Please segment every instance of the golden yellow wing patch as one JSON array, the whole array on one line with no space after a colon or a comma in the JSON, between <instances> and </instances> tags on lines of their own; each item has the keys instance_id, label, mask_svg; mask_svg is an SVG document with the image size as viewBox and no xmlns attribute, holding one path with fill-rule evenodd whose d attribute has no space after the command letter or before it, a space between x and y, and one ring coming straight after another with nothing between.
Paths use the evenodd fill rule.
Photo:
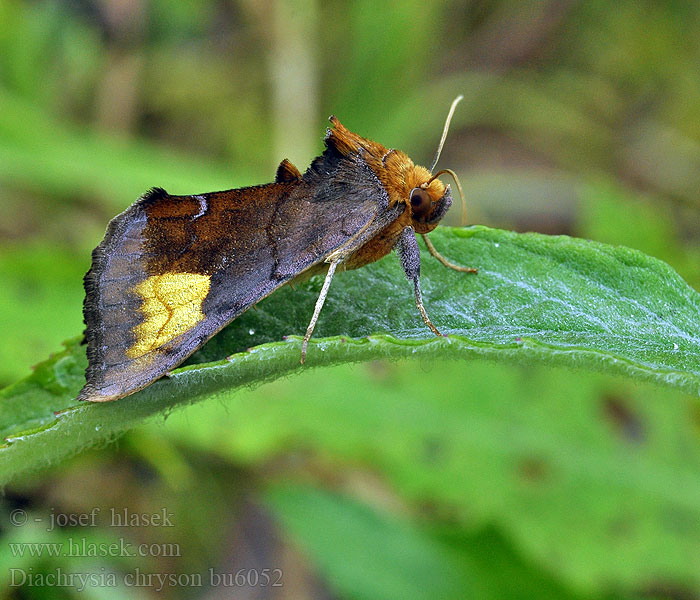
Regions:
<instances>
[{"instance_id":1,"label":"golden yellow wing patch","mask_svg":"<svg viewBox=\"0 0 700 600\"><path fill-rule=\"evenodd\" d=\"M193 273L166 273L152 276L137 285L134 290L142 299L140 310L145 320L132 330L137 340L127 351L126 356L133 359L140 357L158 348L189 330L206 317L201 308L210 288L210 276Z\"/></svg>"}]
</instances>

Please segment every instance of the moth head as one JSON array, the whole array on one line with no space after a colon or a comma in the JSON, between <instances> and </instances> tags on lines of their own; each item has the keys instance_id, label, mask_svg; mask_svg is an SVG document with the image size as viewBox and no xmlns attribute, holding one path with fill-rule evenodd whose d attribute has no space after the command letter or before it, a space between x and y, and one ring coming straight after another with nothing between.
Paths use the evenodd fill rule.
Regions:
<instances>
[{"instance_id":1,"label":"moth head","mask_svg":"<svg viewBox=\"0 0 700 600\"><path fill-rule=\"evenodd\" d=\"M451 207L452 201L449 186L445 186L438 178L428 179L422 183L411 188L408 193L407 205L411 215L412 226L417 233L427 233L433 230Z\"/></svg>"},{"instance_id":2,"label":"moth head","mask_svg":"<svg viewBox=\"0 0 700 600\"><path fill-rule=\"evenodd\" d=\"M462 202L462 224L466 224L466 218L464 197L460 183L454 171L445 168L433 175L432 173L439 159L449 128L450 122L457 104L464 98L460 95L452 103L443 130L442 136L435 156L429 169L415 166L413 175L419 178L424 177L423 181L410 189L408 204L410 207L413 226L418 233L426 233L434 229L450 207L452 203L449 187L444 185L438 178L442 173L451 175L457 186Z\"/></svg>"},{"instance_id":3,"label":"moth head","mask_svg":"<svg viewBox=\"0 0 700 600\"><path fill-rule=\"evenodd\" d=\"M335 154L350 159L361 159L370 167L388 195L390 204L404 203L410 217L412 226L417 233L427 233L433 230L451 207L452 201L449 187L442 183L438 177L446 172L454 178L462 200L462 223L466 222L464 199L458 179L452 170L444 169L434 174L432 172L438 161L455 107L463 96L459 96L452 103L435 157L429 169L416 165L404 152L394 149L388 149L382 145L362 137L346 129L334 115L329 118L333 126L327 130L325 141L327 148Z\"/></svg>"}]
</instances>

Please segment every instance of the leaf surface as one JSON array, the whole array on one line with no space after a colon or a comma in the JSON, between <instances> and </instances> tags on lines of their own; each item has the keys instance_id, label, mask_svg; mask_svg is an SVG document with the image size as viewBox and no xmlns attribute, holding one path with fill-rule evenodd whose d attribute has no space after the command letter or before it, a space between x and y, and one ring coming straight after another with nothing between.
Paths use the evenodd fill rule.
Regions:
<instances>
[{"instance_id":1,"label":"leaf surface","mask_svg":"<svg viewBox=\"0 0 700 600\"><path fill-rule=\"evenodd\" d=\"M529 364L563 365L579 369L615 373L666 385L696 396L700 395L700 296L667 265L636 251L573 238L508 232L480 227L440 230L431 236L438 249L453 261L480 268L477 276L447 270L424 251L422 277L425 305L433 321L447 337L434 337L422 322L413 303L412 291L393 255L360 270L336 276L309 350L306 367L299 366L299 337L305 329L322 282L315 278L299 289L284 288L235 321L193 356L187 365L131 397L101 405L76 405L74 398L84 382L85 350L74 339L65 351L40 364L32 375L0 392L0 430L7 439L0 464L0 482L15 474L53 461L130 428L146 417L204 398L268 381L304 368L374 359L419 356L430 358L485 358Z\"/></svg>"}]
</instances>

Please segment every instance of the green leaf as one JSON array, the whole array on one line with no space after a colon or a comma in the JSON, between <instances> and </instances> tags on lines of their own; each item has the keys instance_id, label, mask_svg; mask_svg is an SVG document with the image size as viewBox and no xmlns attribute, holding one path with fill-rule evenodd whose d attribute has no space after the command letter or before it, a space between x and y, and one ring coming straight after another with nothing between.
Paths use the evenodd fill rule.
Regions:
<instances>
[{"instance_id":1,"label":"green leaf","mask_svg":"<svg viewBox=\"0 0 700 600\"><path fill-rule=\"evenodd\" d=\"M277 484L267 491L264 497L288 534L312 561L327 583L342 597L362 599L478 598L486 600L508 598L541 598L573 600L576 596L557 583L547 574L524 562L491 527L474 534L466 534L453 524L443 532L430 530L425 523L377 510L350 498L305 486Z\"/></svg>"},{"instance_id":2,"label":"green leaf","mask_svg":"<svg viewBox=\"0 0 700 600\"><path fill-rule=\"evenodd\" d=\"M353 500L318 490L293 486L279 486L266 493L266 499L291 535L313 559L324 579L341 597L359 599L388 599L401 598L409 600L467 597L484 597L480 594L475 595L469 569L450 554L449 549L407 521L379 513Z\"/></svg>"},{"instance_id":3,"label":"green leaf","mask_svg":"<svg viewBox=\"0 0 700 600\"><path fill-rule=\"evenodd\" d=\"M474 539L474 532L494 526L531 568L536 566L566 588L600 598L613 582L622 590L648 589L654 582L700 590L700 560L688 558L700 556L700 501L698 425L698 401L677 392L610 377L550 368L514 367L489 361L456 362L424 359L337 366L299 374L239 395L235 403L206 402L169 417L167 429L159 421L138 429L147 461L164 438L186 455L212 454L264 477L320 481L320 485L335 486L399 513L445 528L446 540L473 551L464 559L474 563L476 580L498 590L497 598L519 597L509 588L520 587L523 597L553 597L552 593L535 594L512 569L515 559L488 558L491 541ZM168 456L159 459L158 472L168 472L174 461ZM270 474L270 464L286 466Z\"/></svg>"},{"instance_id":4,"label":"green leaf","mask_svg":"<svg viewBox=\"0 0 700 600\"><path fill-rule=\"evenodd\" d=\"M667 265L633 250L564 237L524 234L475 227L466 229L443 229L432 236L437 247L452 260L481 269L477 276L448 270L424 252L422 281L426 307L434 322L448 337L434 337L423 324L414 305L411 290L394 256L366 268L337 275L308 353L307 367L388 357L469 358L480 357L524 363L542 363L615 373L663 384L696 395L700 395L700 296ZM74 398L84 381L85 353L75 340L67 350L39 366L34 374L0 393L0 431L8 438L0 465L0 481L117 434L153 414L243 386L257 384L299 370L299 339L280 341L285 335L303 333L322 282L314 279L300 290L283 289L261 303L258 311L249 311L199 351L189 364L131 397L102 405L76 405Z\"/></svg>"}]
</instances>

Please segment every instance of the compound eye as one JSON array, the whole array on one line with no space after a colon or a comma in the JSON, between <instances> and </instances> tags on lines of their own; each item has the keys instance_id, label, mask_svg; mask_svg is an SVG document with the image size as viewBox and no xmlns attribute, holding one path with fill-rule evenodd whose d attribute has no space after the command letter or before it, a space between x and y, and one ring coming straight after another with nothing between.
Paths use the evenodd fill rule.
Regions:
<instances>
[{"instance_id":1,"label":"compound eye","mask_svg":"<svg viewBox=\"0 0 700 600\"><path fill-rule=\"evenodd\" d=\"M414 217L420 219L426 217L431 208L432 204L429 194L425 189L416 186L411 192L410 199L412 214Z\"/></svg>"}]
</instances>

